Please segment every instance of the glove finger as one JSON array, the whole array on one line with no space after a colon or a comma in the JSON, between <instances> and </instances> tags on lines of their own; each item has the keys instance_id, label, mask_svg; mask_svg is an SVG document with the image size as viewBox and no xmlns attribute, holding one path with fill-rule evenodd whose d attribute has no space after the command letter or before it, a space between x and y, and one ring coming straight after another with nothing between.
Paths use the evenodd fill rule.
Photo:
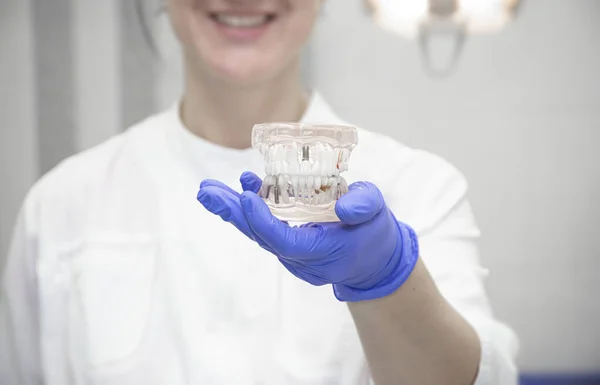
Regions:
<instances>
[{"instance_id":1,"label":"glove finger","mask_svg":"<svg viewBox=\"0 0 600 385\"><path fill-rule=\"evenodd\" d=\"M255 174L251 172L245 172L241 175L240 180L243 191L251 191L257 194L262 185L262 179Z\"/></svg>"},{"instance_id":2,"label":"glove finger","mask_svg":"<svg viewBox=\"0 0 600 385\"><path fill-rule=\"evenodd\" d=\"M198 201L210 212L221 217L225 221L230 223L249 238L258 243L259 246L268 251L275 254L271 247L256 235L251 229L244 215L239 198L240 194L233 190L223 183L216 181L207 181L198 194Z\"/></svg>"},{"instance_id":3,"label":"glove finger","mask_svg":"<svg viewBox=\"0 0 600 385\"><path fill-rule=\"evenodd\" d=\"M266 204L262 199L252 192L244 192L241 197L241 202L244 214L253 232L270 246L278 254L284 257L297 257L309 255L313 253L320 241L322 232L317 228L310 227L300 228L292 227L273 216Z\"/></svg>"},{"instance_id":4,"label":"glove finger","mask_svg":"<svg viewBox=\"0 0 600 385\"><path fill-rule=\"evenodd\" d=\"M342 223L349 225L356 225L367 222L372 219L385 208L385 202L381 193L377 187L373 184L368 182L357 182L349 185L349 191L340 197L336 203L335 212Z\"/></svg>"},{"instance_id":5,"label":"glove finger","mask_svg":"<svg viewBox=\"0 0 600 385\"><path fill-rule=\"evenodd\" d=\"M240 203L239 196L235 191L229 191L220 186L210 185L205 185L199 192L197 196L198 201L210 212L220 217L225 221L231 223L240 231L253 240L256 240L254 235L245 217Z\"/></svg>"},{"instance_id":6,"label":"glove finger","mask_svg":"<svg viewBox=\"0 0 600 385\"><path fill-rule=\"evenodd\" d=\"M238 198L240 197L240 193L236 191L227 185L220 181L212 179L206 179L201 182L200 187L200 191L204 188L211 186L220 188L232 194Z\"/></svg>"},{"instance_id":7,"label":"glove finger","mask_svg":"<svg viewBox=\"0 0 600 385\"><path fill-rule=\"evenodd\" d=\"M240 180L243 191L250 191L258 194L263 182L261 178L255 174L251 172L245 172L241 175ZM288 224L288 221L282 221L283 223Z\"/></svg>"}]
</instances>

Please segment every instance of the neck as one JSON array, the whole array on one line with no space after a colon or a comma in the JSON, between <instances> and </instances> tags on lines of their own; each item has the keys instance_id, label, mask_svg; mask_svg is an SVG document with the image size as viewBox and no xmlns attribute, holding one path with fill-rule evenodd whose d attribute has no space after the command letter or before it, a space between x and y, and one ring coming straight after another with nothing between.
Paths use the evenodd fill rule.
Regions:
<instances>
[{"instance_id":1,"label":"neck","mask_svg":"<svg viewBox=\"0 0 600 385\"><path fill-rule=\"evenodd\" d=\"M296 121L300 120L307 104L307 97L302 87L299 64L291 67L272 80L263 84L245 87L234 86L193 70L188 64L186 85L181 114L184 125L193 133L211 142L228 148L244 149L251 146L251 128L258 123L273 122Z\"/></svg>"}]
</instances>

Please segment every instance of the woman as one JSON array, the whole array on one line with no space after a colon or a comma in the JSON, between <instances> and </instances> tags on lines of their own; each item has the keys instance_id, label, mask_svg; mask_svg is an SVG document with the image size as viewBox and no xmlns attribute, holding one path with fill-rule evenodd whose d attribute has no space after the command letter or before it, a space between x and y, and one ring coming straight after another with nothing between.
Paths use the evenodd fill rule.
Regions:
<instances>
[{"instance_id":1,"label":"woman","mask_svg":"<svg viewBox=\"0 0 600 385\"><path fill-rule=\"evenodd\" d=\"M180 103L164 113L153 116L97 147L67 160L42 179L29 193L17 224L3 285L0 372L3 384L368 384L515 384L514 335L493 317L484 291L475 243L478 232L466 197L466 182L454 168L431 154L408 148L381 135L359 129L360 144L353 154L347 180L355 182L335 206L342 223L293 228L273 218L256 194L261 179L249 171L261 172L262 159L250 146L250 128L258 122L295 121L344 124L315 91L307 95L300 82L299 55L320 12L320 0L168 0L168 11L185 57L186 89ZM237 192L238 177L245 193Z\"/></svg>"}]
</instances>

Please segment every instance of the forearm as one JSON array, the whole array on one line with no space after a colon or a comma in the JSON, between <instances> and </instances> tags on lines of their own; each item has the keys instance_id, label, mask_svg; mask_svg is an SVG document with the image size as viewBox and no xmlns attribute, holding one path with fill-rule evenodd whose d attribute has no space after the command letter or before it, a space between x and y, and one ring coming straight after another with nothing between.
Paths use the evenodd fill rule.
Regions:
<instances>
[{"instance_id":1,"label":"forearm","mask_svg":"<svg viewBox=\"0 0 600 385\"><path fill-rule=\"evenodd\" d=\"M412 274L399 290L389 296L375 300L349 303L349 307L359 333L375 383L381 385L421 384L472 385L476 378L481 353L479 338L472 328L446 301L437 289L423 262L419 260Z\"/></svg>"}]
</instances>

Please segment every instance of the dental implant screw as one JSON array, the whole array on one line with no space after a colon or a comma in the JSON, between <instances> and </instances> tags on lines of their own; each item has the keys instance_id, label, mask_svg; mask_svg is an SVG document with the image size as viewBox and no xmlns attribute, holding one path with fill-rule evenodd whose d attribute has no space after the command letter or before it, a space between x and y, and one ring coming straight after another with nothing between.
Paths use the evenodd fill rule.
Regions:
<instances>
[{"instance_id":1,"label":"dental implant screw","mask_svg":"<svg viewBox=\"0 0 600 385\"><path fill-rule=\"evenodd\" d=\"M274 186L274 198L275 204L279 204L280 202L280 189L278 185Z\"/></svg>"},{"instance_id":2,"label":"dental implant screw","mask_svg":"<svg viewBox=\"0 0 600 385\"><path fill-rule=\"evenodd\" d=\"M306 145L302 147L302 161L309 161L309 146Z\"/></svg>"},{"instance_id":3,"label":"dental implant screw","mask_svg":"<svg viewBox=\"0 0 600 385\"><path fill-rule=\"evenodd\" d=\"M274 192L274 198L275 204L279 204L280 202L280 192L279 181L279 177L278 175L275 179Z\"/></svg>"}]
</instances>

